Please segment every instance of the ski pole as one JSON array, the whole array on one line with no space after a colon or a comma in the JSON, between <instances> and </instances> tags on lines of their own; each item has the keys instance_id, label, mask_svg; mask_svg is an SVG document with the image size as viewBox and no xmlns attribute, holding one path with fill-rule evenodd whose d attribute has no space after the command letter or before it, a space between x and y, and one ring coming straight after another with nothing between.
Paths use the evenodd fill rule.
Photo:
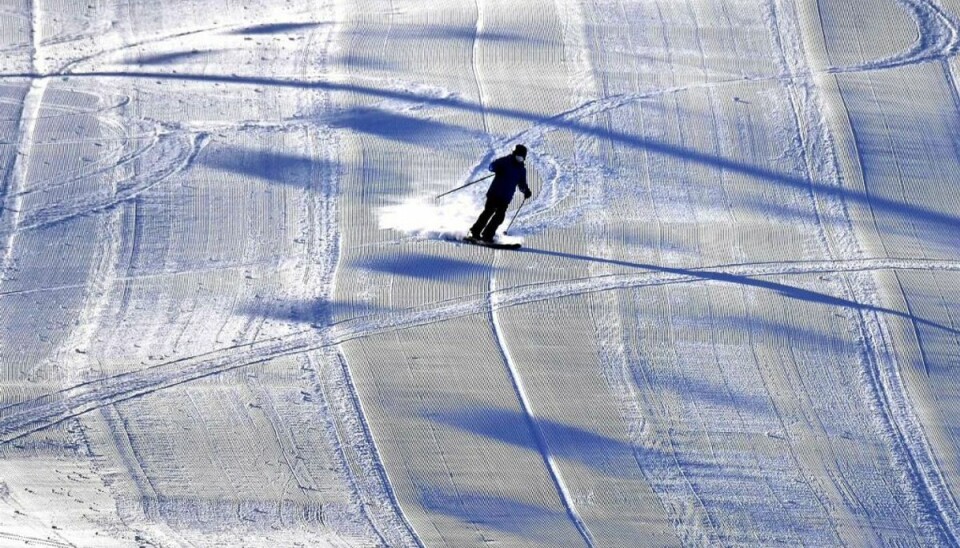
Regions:
<instances>
[{"instance_id":1,"label":"ski pole","mask_svg":"<svg viewBox=\"0 0 960 548\"><path fill-rule=\"evenodd\" d=\"M438 199L444 196L465 188L472 185L493 177L496 174L491 174L484 177L470 182L446 192L436 196L435 199Z\"/></svg>"},{"instance_id":2,"label":"ski pole","mask_svg":"<svg viewBox=\"0 0 960 548\"><path fill-rule=\"evenodd\" d=\"M516 219L519 214L520 211L526 203L527 199L525 196L521 204L516 211L510 222L504 231L505 235L509 230L513 223Z\"/></svg>"}]
</instances>

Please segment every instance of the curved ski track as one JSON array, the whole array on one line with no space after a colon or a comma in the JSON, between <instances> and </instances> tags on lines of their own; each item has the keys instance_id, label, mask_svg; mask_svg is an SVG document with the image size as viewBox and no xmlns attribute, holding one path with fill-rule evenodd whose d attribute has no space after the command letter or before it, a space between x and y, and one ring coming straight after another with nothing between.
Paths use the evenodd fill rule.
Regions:
<instances>
[{"instance_id":1,"label":"curved ski track","mask_svg":"<svg viewBox=\"0 0 960 548\"><path fill-rule=\"evenodd\" d=\"M41 228L65 221L77 217L106 210L136 197L189 167L208 140L206 133L189 134L177 133L162 134L157 132L152 143L137 153L123 158L117 163L100 171L119 167L139 159L149 152L156 152L159 157L148 163L148 169L129 178L118 182L116 193L108 196L81 197L65 207L61 204L34 212L24 218L17 226L13 232L19 232Z\"/></svg>"},{"instance_id":2,"label":"curved ski track","mask_svg":"<svg viewBox=\"0 0 960 548\"><path fill-rule=\"evenodd\" d=\"M910 261L878 259L846 262L776 263L693 270L688 274L664 271L604 276L496 290L496 299L489 295L471 296L383 314L359 317L314 330L306 329L287 336L232 347L188 358L175 360L141 370L87 382L41 397L0 408L0 443L7 443L95 409L203 378L281 357L309 352L364 337L535 302L609 290L647 287L659 285L707 282L737 282L731 278L840 273L886 270L960 271L960 263L940 261Z\"/></svg>"},{"instance_id":3,"label":"curved ski track","mask_svg":"<svg viewBox=\"0 0 960 548\"><path fill-rule=\"evenodd\" d=\"M960 19L945 10L932 0L897 0L916 22L918 29L918 38L913 47L906 51L886 58L848 67L832 67L829 72L842 73L889 69L944 59L955 56L960 52Z\"/></svg>"},{"instance_id":4,"label":"curved ski track","mask_svg":"<svg viewBox=\"0 0 960 548\"><path fill-rule=\"evenodd\" d=\"M775 263L690 270L707 276L665 271L611 275L530 286L493 289L487 295L473 296L399 311L356 318L316 330L306 329L285 337L241 345L132 372L83 383L31 400L0 409L0 443L8 443L95 409L221 373L286 356L309 352L368 336L539 301L601 291L671 284L732 281L708 275L756 277L893 270L960 271L960 262L880 259L843 262ZM158 125L147 146L117 160L116 164L77 177L87 176L123 165L149 152L155 152L162 161L149 162L150 170L118 184L119 191L114 196L80 200L70 205L27 213L7 205L15 214L12 225L0 229L0 236L9 238L2 266L7 265L15 235L21 231L40 228L82 215L103 211L133 198L188 167L207 141L204 132L162 131ZM947 532L956 541L957 521L948 489L935 473L937 469L930 450L913 451L909 448L926 448L922 430L907 428L915 419L906 398L890 398L890 394L907 394L896 368L874 363L865 369L875 371L873 396L888 422L897 427L895 443L907 469L926 487L940 511ZM960 24L956 18L929 0L897 0L916 21L921 35L912 48L897 55L849 67L831 67L826 72L845 73L888 69L945 59L960 53ZM659 95L684 91L697 85L592 101L551 118L563 127L576 120ZM14 178L4 199L17 201L29 192L19 188L25 182L25 153L18 158ZM551 201L529 209L520 220L545 213L571 193L559 179L551 182L558 188ZM557 125L539 124L509 139L540 140L545 132L558 129ZM64 72L96 57L138 46L134 44L75 60L64 67ZM42 87L31 114L25 112L20 123L33 125L39 117ZM222 29L212 28L170 35L142 42L151 43ZM864 340L890 340L886 335L863 333ZM701 86L733 84L743 79L733 79ZM32 141L21 141L18 148L25 150L33 146ZM455 108L461 103L440 101L435 104ZM25 138L32 139L33 130L20 132ZM890 311L868 309L868 313L883 314ZM865 331L876 327L861 325ZM565 170L556 166L555 174Z\"/></svg>"}]
</instances>

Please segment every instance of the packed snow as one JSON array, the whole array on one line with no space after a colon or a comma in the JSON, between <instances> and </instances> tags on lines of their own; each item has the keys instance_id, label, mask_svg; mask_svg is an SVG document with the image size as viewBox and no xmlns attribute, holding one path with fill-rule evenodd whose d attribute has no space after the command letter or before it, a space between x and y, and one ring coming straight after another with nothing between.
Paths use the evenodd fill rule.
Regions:
<instances>
[{"instance_id":1,"label":"packed snow","mask_svg":"<svg viewBox=\"0 0 960 548\"><path fill-rule=\"evenodd\" d=\"M960 377L960 0L437 0L178 0L1 0L0 22L0 546L110 547L483 546L960 546ZM526 144L530 200L517 193L498 236L520 250L489 249L460 242L485 202L490 162Z\"/></svg>"}]
</instances>

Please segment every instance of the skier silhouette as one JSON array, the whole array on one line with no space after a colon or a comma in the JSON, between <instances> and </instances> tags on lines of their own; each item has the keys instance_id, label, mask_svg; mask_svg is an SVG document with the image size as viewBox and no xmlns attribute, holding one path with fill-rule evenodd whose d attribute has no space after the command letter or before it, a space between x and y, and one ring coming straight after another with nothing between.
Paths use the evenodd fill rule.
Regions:
<instances>
[{"instance_id":1,"label":"skier silhouette","mask_svg":"<svg viewBox=\"0 0 960 548\"><path fill-rule=\"evenodd\" d=\"M495 160L490 164L489 169L495 175L487 193L485 207L474 224L470 229L468 239L485 243L492 243L497 230L505 218L507 209L518 187L527 199L532 194L527 184L526 169L524 164L528 149L523 144L518 144L510 155L504 156Z\"/></svg>"}]
</instances>

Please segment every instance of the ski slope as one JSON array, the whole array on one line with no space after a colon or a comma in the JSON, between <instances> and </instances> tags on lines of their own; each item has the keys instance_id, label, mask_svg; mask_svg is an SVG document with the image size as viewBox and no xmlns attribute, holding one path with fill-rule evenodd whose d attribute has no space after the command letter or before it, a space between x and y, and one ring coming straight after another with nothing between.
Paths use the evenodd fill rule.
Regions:
<instances>
[{"instance_id":1,"label":"ski slope","mask_svg":"<svg viewBox=\"0 0 960 548\"><path fill-rule=\"evenodd\" d=\"M496 0L419 2L408 0L90 0L1 0L0 13L0 546L112 547L317 546L954 546L960 544L960 225L956 180L960 171L960 0ZM443 240L466 231L482 206L485 183L434 201L433 196L484 175L488 162L526 143L532 196L505 237L524 242L520 251L498 251Z\"/></svg>"}]
</instances>

